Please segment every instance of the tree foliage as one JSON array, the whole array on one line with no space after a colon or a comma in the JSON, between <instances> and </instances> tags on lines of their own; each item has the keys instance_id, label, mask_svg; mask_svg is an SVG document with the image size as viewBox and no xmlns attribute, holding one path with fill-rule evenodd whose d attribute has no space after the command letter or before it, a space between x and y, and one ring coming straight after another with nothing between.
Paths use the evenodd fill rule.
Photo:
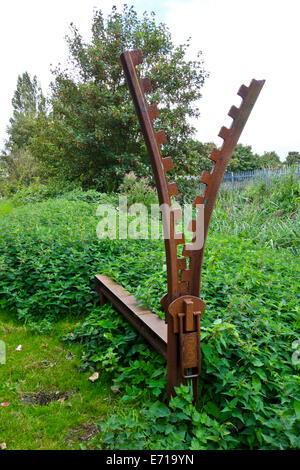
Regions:
<instances>
[{"instance_id":1,"label":"tree foliage","mask_svg":"<svg viewBox=\"0 0 300 470\"><path fill-rule=\"evenodd\" d=\"M300 153L296 151L292 151L288 152L288 155L285 162L287 165L300 164Z\"/></svg>"},{"instance_id":2,"label":"tree foliage","mask_svg":"<svg viewBox=\"0 0 300 470\"><path fill-rule=\"evenodd\" d=\"M259 155L253 152L251 146L247 145L237 144L237 145L234 151L228 167L228 171L234 171L232 172L239 171L237 172L244 171L249 171L257 169L261 167Z\"/></svg>"},{"instance_id":3,"label":"tree foliage","mask_svg":"<svg viewBox=\"0 0 300 470\"><path fill-rule=\"evenodd\" d=\"M281 165L281 162L279 157L275 151L272 151L268 152L264 152L264 154L260 157L261 167L262 168L273 168L277 167Z\"/></svg>"},{"instance_id":4,"label":"tree foliage","mask_svg":"<svg viewBox=\"0 0 300 470\"><path fill-rule=\"evenodd\" d=\"M211 142L204 143L191 139L185 146L185 154L181 168L180 174L184 175L188 173L197 174L203 170L210 171L213 162L208 158L213 148L217 147L215 143ZM228 166L227 171L247 171L261 168L261 164L259 155L253 152L250 145L237 144Z\"/></svg>"},{"instance_id":5,"label":"tree foliage","mask_svg":"<svg viewBox=\"0 0 300 470\"><path fill-rule=\"evenodd\" d=\"M35 76L32 79L27 71L18 76L16 90L12 99L13 115L9 122L10 123L7 129L8 139L5 145L6 153L10 154L12 152L22 149L28 145L31 137L33 137L36 118L39 113L45 111L46 105L45 98Z\"/></svg>"},{"instance_id":6,"label":"tree foliage","mask_svg":"<svg viewBox=\"0 0 300 470\"><path fill-rule=\"evenodd\" d=\"M39 131L33 140L31 147L36 157L42 159L54 173L62 173L70 179L79 179L86 185L94 185L102 189L111 190L119 183L123 175L133 169L137 175L149 175L149 162L139 126L119 59L121 53L125 50L141 49L145 61L139 67L141 76L150 78L154 90L147 101L158 102L161 113L159 118L155 121L155 127L164 129L168 138L164 151L175 159L175 164L180 165L184 155L180 150L191 137L194 130L188 119L199 115L197 102L201 96L200 91L206 76L199 54L195 61L186 60L186 52L190 41L177 47L173 44L170 33L165 25L156 23L154 14L145 13L140 19L134 9L125 5L120 14L114 6L106 19L101 11L95 11L92 23L92 37L89 43L85 42L75 25L71 25L71 35L67 38L70 54L70 63L67 70L55 69L55 80L52 85L52 111L47 119L43 115L39 121Z\"/></svg>"},{"instance_id":7,"label":"tree foliage","mask_svg":"<svg viewBox=\"0 0 300 470\"><path fill-rule=\"evenodd\" d=\"M39 176L40 171L36 161L29 148L30 142L36 131L37 117L41 114L45 114L46 110L46 101L36 77L31 78L28 72L25 72L17 78L17 86L12 99L13 115L10 120L7 130L8 137L0 161L0 171L1 193L9 194L16 191L21 186L30 184L35 178Z\"/></svg>"}]
</instances>

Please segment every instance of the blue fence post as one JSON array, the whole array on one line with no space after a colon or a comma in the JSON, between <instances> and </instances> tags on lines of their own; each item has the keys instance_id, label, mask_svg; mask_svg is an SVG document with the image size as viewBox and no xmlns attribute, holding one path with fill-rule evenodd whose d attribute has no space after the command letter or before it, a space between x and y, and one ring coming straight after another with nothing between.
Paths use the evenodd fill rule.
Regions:
<instances>
[{"instance_id":1,"label":"blue fence post","mask_svg":"<svg viewBox=\"0 0 300 470\"><path fill-rule=\"evenodd\" d=\"M231 172L231 176L232 186L232 190L234 190L234 174L235 173Z\"/></svg>"},{"instance_id":2,"label":"blue fence post","mask_svg":"<svg viewBox=\"0 0 300 470\"><path fill-rule=\"evenodd\" d=\"M267 176L265 168L264 170L264 180L265 192L267 189Z\"/></svg>"}]
</instances>

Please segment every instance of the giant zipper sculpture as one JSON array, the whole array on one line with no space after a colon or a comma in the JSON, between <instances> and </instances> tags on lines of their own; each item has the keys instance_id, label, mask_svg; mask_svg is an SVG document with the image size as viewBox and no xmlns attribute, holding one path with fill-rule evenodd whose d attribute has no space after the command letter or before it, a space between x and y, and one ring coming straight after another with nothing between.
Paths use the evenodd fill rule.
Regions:
<instances>
[{"instance_id":1,"label":"giant zipper sculpture","mask_svg":"<svg viewBox=\"0 0 300 470\"><path fill-rule=\"evenodd\" d=\"M152 120L160 115L157 104L148 104L144 95L152 89L149 79L139 77L136 66L143 62L141 50L123 52L120 59L144 137L151 163L157 189L160 205L165 204L169 207L170 225L168 236L165 240L167 271L167 292L161 301L167 325L167 390L168 402L175 393L174 387L191 379L193 384L194 403L198 402L198 384L201 366L200 331L200 325L201 315L205 308L205 304L200 298L200 285L204 248L212 213L221 183L228 164L243 129L265 81L252 80L249 87L242 85L237 93L242 99L241 107L232 106L228 114L233 120L230 128L222 127L218 135L223 139L223 144L220 149L213 149L209 157L215 164L210 172L203 172L200 181L206 185L204 195L195 196L194 204L199 215L201 207L204 223L202 241L196 249L191 249L191 245L185 243L184 235L175 232L175 222L182 219L181 209L172 209L172 197L178 194L178 189L175 182L169 182L166 175L167 171L173 168L172 157L162 158L159 146L167 141L164 131L155 132ZM192 242L197 246L196 239L198 235L197 225L200 219L197 214L196 219L191 221L189 227L194 234ZM182 256L178 257L178 245L183 245Z\"/></svg>"}]
</instances>

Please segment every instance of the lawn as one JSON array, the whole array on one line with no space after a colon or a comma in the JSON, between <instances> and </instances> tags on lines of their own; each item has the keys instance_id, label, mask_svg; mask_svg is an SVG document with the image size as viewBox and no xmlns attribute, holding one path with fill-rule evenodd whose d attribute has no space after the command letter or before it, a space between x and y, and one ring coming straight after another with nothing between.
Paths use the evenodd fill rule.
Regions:
<instances>
[{"instance_id":1,"label":"lawn","mask_svg":"<svg viewBox=\"0 0 300 470\"><path fill-rule=\"evenodd\" d=\"M107 375L100 374L99 379L93 383L89 380L90 372L78 372L84 348L79 344L67 345L60 340L63 334L72 331L76 322L71 318L66 318L56 323L54 329L46 335L32 333L16 319L2 311L0 315L0 338L6 343L7 357L6 364L0 365L1 382L0 387L0 403L9 403L9 407L0 406L0 445L5 443L8 449L76 449L85 448L99 431L98 423L107 418L108 414L119 409L119 399L110 389L111 384ZM22 345L22 351L16 351L18 345Z\"/></svg>"}]
</instances>

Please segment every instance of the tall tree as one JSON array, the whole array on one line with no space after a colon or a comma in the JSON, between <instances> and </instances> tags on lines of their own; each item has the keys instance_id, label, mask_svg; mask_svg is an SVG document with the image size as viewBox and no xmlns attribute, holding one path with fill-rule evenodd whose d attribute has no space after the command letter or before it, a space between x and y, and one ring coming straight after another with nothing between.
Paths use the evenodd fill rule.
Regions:
<instances>
[{"instance_id":1,"label":"tall tree","mask_svg":"<svg viewBox=\"0 0 300 470\"><path fill-rule=\"evenodd\" d=\"M34 138L31 147L34 154L48 163L50 171L62 173L70 179L80 178L85 185L95 185L106 190L114 189L124 174L133 169L138 174L149 174L149 161L119 59L120 55L124 50L141 49L145 61L139 67L141 75L150 78L154 89L147 101L158 101L161 115L154 123L157 129L164 128L169 142L165 145L164 152L174 157L175 166L180 167L186 154L181 150L193 134L194 130L188 118L199 116L197 102L201 96L201 88L207 75L199 55L195 61L186 60L186 52L190 41L180 46L173 45L168 28L162 24L156 24L155 15L145 13L140 20L134 9L125 5L120 14L114 6L106 19L101 11L95 11L92 24L92 36L90 44L85 42L76 27L72 24L72 32L68 39L70 55L70 66L68 70L55 69L55 80L52 86L52 111L50 119L41 119L40 124L40 135Z\"/></svg>"},{"instance_id":2,"label":"tall tree","mask_svg":"<svg viewBox=\"0 0 300 470\"><path fill-rule=\"evenodd\" d=\"M31 80L31 78L27 71L17 77L17 86L12 99L13 112L13 116L10 121L7 131L9 137L5 144L6 153L10 153L13 151L19 150L27 146L33 134L33 130L38 113L45 110L45 99L41 89L38 84L36 75Z\"/></svg>"}]
</instances>

